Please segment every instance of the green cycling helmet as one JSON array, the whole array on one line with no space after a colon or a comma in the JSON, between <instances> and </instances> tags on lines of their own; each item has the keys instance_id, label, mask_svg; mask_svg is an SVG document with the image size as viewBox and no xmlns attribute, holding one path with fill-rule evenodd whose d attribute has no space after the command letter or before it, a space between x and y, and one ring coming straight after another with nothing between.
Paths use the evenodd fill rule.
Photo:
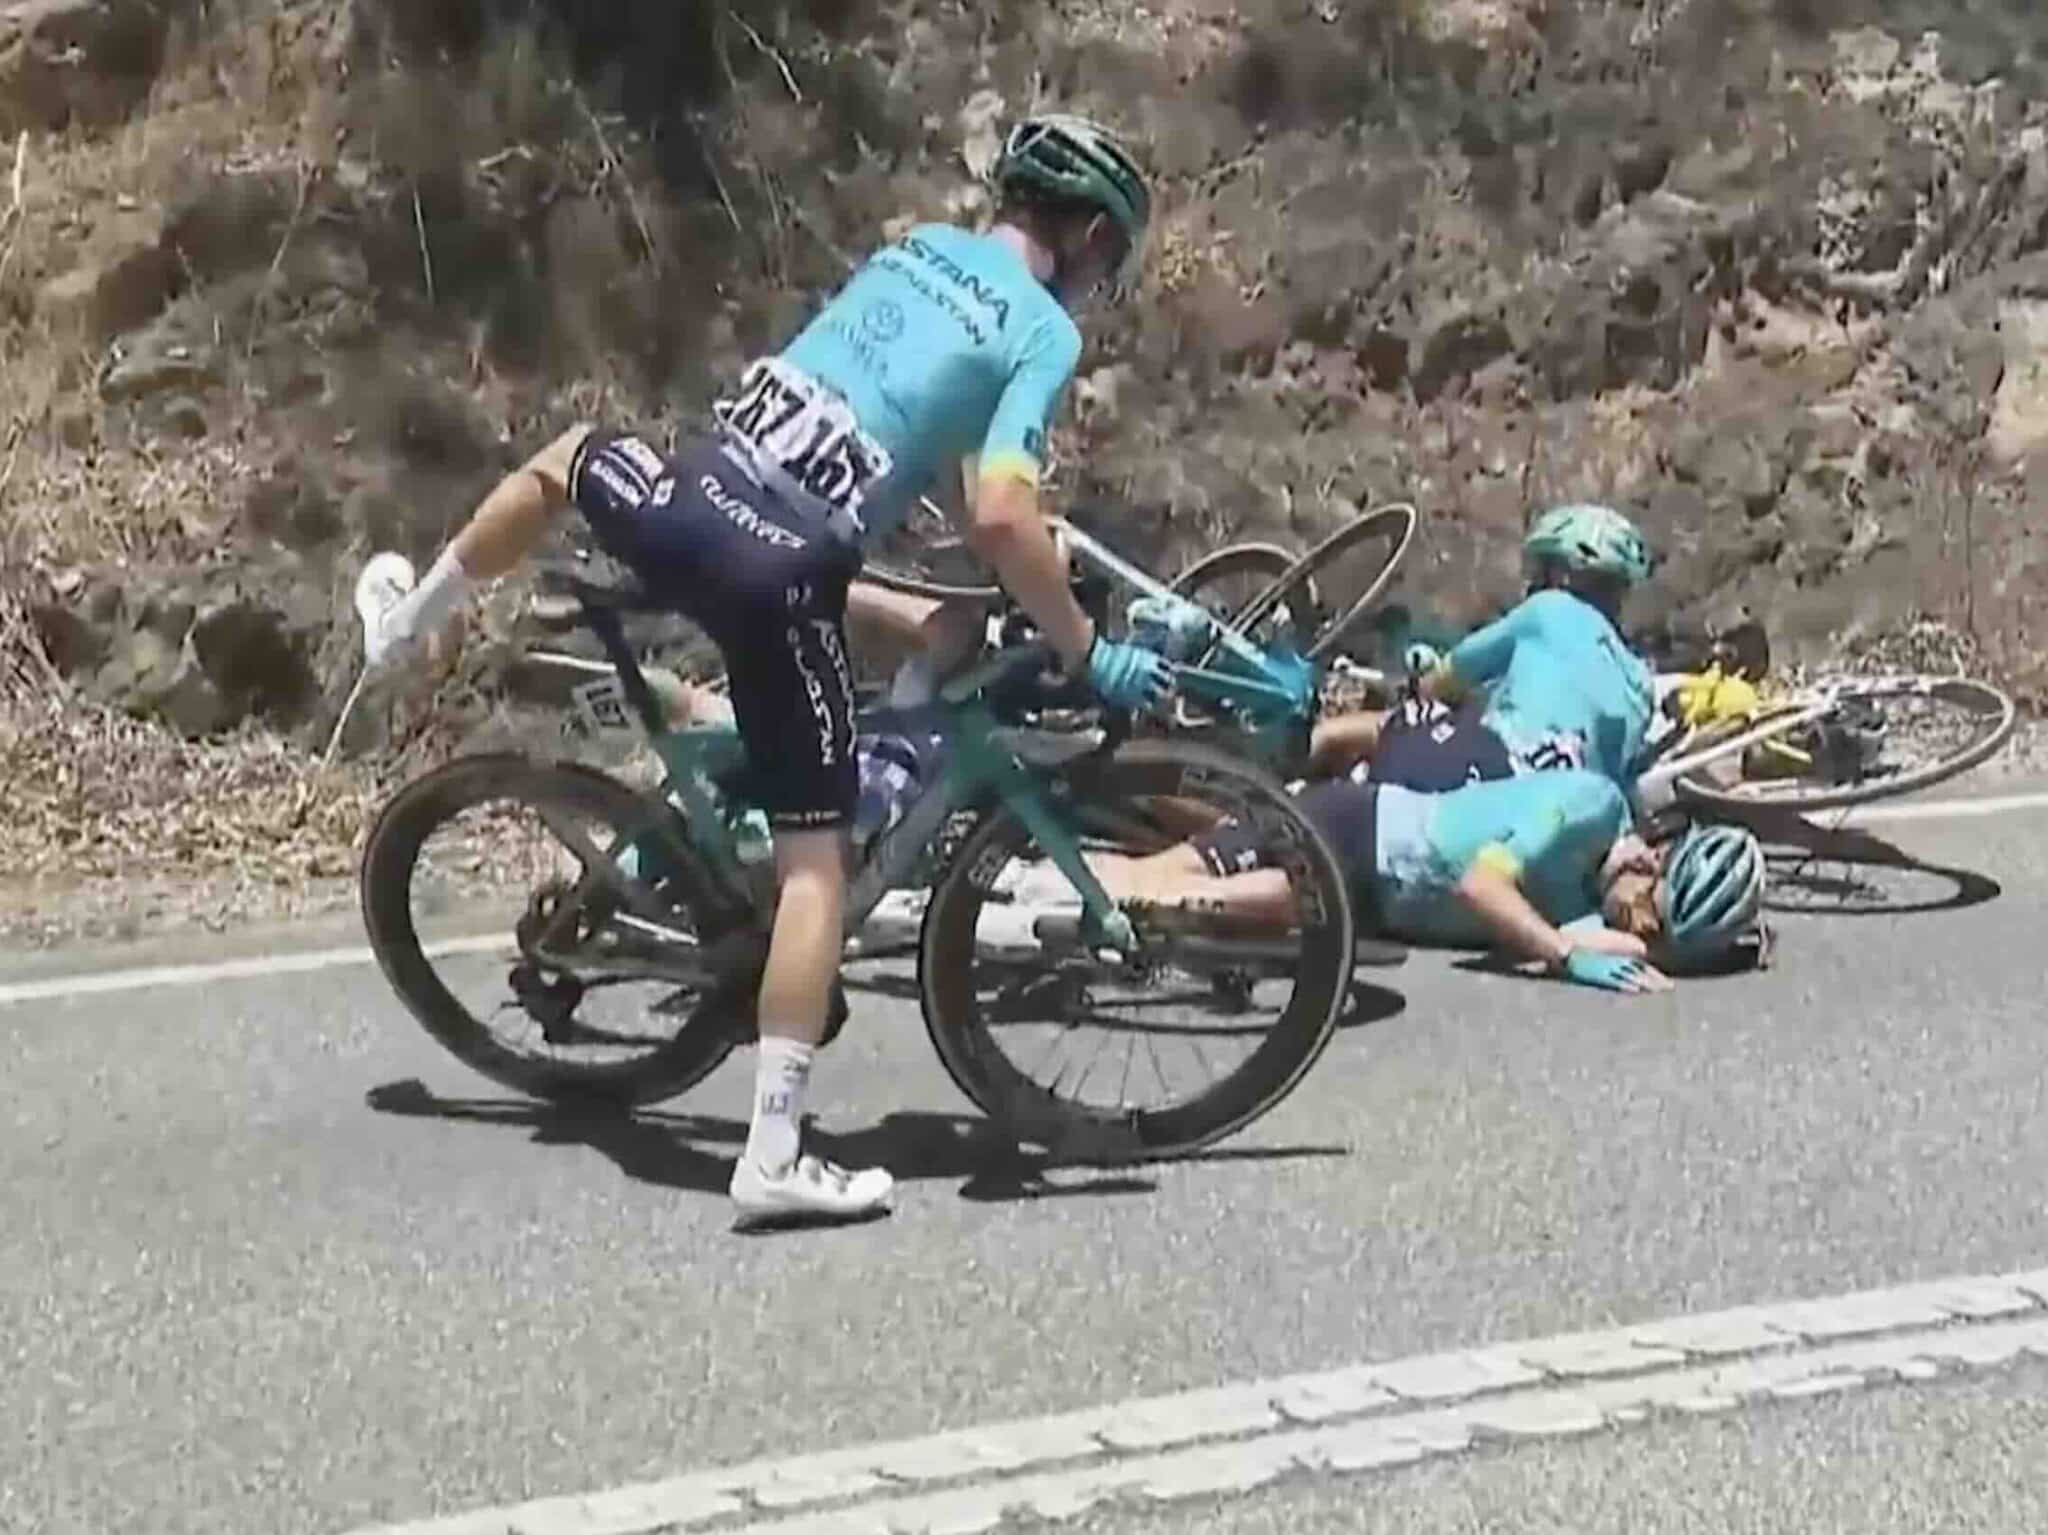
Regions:
<instances>
[{"instance_id":1,"label":"green cycling helmet","mask_svg":"<svg viewBox=\"0 0 2048 1535\"><path fill-rule=\"evenodd\" d=\"M1669 958L1678 968L1711 965L1759 929L1765 883L1765 860L1759 840L1745 828L1718 825L1694 827L1684 835L1666 862L1659 894L1659 911Z\"/></svg>"},{"instance_id":2,"label":"green cycling helmet","mask_svg":"<svg viewBox=\"0 0 2048 1535\"><path fill-rule=\"evenodd\" d=\"M993 167L992 180L1000 192L1019 190L1092 206L1111 218L1126 238L1127 256L1141 247L1149 219L1151 199L1145 175L1132 155L1109 129L1088 119L1063 113L1027 117L1012 128Z\"/></svg>"},{"instance_id":3,"label":"green cycling helmet","mask_svg":"<svg viewBox=\"0 0 2048 1535\"><path fill-rule=\"evenodd\" d=\"M1551 509L1539 517L1523 541L1525 556L1535 565L1554 561L1573 571L1612 576L1634 586L1649 578L1653 562L1647 543L1631 520L1611 508L1596 504L1574 504Z\"/></svg>"}]
</instances>

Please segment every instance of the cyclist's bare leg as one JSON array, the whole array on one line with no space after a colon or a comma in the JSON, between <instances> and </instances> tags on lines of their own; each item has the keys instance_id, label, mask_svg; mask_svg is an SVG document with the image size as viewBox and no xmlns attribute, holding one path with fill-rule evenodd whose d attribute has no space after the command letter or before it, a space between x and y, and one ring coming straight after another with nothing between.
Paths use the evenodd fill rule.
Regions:
<instances>
[{"instance_id":1,"label":"cyclist's bare leg","mask_svg":"<svg viewBox=\"0 0 2048 1535\"><path fill-rule=\"evenodd\" d=\"M591 428L579 425L561 435L493 489L449 546L464 574L471 580L492 580L513 570L543 538L553 517L568 505L568 477L575 453Z\"/></svg>"},{"instance_id":2,"label":"cyclist's bare leg","mask_svg":"<svg viewBox=\"0 0 2048 1535\"><path fill-rule=\"evenodd\" d=\"M590 428L579 426L563 434L503 480L481 502L469 521L416 583L409 563L396 554L380 555L366 567L358 587L358 605L364 614L369 663L377 666L414 638L429 638L459 606L474 582L495 579L513 569L542 538L552 518L567 506L570 464Z\"/></svg>"},{"instance_id":3,"label":"cyclist's bare leg","mask_svg":"<svg viewBox=\"0 0 2048 1535\"><path fill-rule=\"evenodd\" d=\"M812 830L778 830L774 838L780 891L757 1008L761 1045L757 1061L757 1086L745 1156L770 1173L786 1168L798 1155L804 1099L812 1053L825 1030L831 989L841 958L847 880L846 833L841 827Z\"/></svg>"},{"instance_id":4,"label":"cyclist's bare leg","mask_svg":"<svg viewBox=\"0 0 2048 1535\"><path fill-rule=\"evenodd\" d=\"M849 624L859 632L863 641L881 637L895 652L922 659L932 682L945 677L972 655L984 630L987 608L981 601L968 599L943 601L915 596L858 579L849 585L847 613Z\"/></svg>"},{"instance_id":5,"label":"cyclist's bare leg","mask_svg":"<svg viewBox=\"0 0 2048 1535\"><path fill-rule=\"evenodd\" d=\"M1089 854L1088 864L1113 900L1147 903L1256 923L1284 925L1294 918L1295 906L1290 882L1284 870L1262 869L1220 876L1213 873L1193 844L1181 843L1157 853L1137 857L1115 854Z\"/></svg>"},{"instance_id":6,"label":"cyclist's bare leg","mask_svg":"<svg viewBox=\"0 0 2048 1535\"><path fill-rule=\"evenodd\" d=\"M1318 722L1312 733L1309 757L1309 771L1312 776L1334 776L1347 770L1358 762L1372 757L1377 749L1388 710L1357 710L1331 716Z\"/></svg>"}]
</instances>

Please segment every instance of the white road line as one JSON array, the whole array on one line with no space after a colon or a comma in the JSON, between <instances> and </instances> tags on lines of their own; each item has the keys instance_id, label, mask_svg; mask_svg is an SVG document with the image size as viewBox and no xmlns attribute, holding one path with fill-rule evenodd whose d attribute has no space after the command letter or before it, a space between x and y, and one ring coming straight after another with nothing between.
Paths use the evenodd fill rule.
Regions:
<instances>
[{"instance_id":1,"label":"white road line","mask_svg":"<svg viewBox=\"0 0 2048 1535\"><path fill-rule=\"evenodd\" d=\"M0 985L0 1007L37 1001L167 987L201 985L213 982L297 973L374 962L374 951L364 946L256 956L204 964L136 968ZM462 937L424 945L428 957L489 952L512 944L509 934Z\"/></svg>"},{"instance_id":2,"label":"white road line","mask_svg":"<svg viewBox=\"0 0 2048 1535\"><path fill-rule=\"evenodd\" d=\"M1059 1522L1116 1497L1163 1501L1251 1490L1288 1472L1358 1472L1462 1452L1478 1444L1578 1434L1639 1423L1654 1414L1721 1412L1760 1402L1798 1400L1883 1382L1916 1381L2048 1355L2048 1269L1907 1285L1805 1302L1779 1304L1229 1386L796 1458L700 1471L673 1479L350 1532L359 1535L668 1535L717 1524L721 1535L969 1535L1019 1512Z\"/></svg>"}]
</instances>

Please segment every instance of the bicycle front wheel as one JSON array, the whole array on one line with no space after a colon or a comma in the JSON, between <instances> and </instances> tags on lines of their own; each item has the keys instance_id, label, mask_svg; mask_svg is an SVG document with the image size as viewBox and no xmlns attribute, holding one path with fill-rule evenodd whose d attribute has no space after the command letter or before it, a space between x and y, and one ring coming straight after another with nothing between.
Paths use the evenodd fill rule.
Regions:
<instances>
[{"instance_id":1,"label":"bicycle front wheel","mask_svg":"<svg viewBox=\"0 0 2048 1535\"><path fill-rule=\"evenodd\" d=\"M1103 1163L1185 1154L1245 1127L1284 1099L1324 1051L1346 1000L1355 956L1353 918L1343 873L1330 847L1287 794L1258 768L1188 742L1147 739L1075 769L1058 811L1112 889L1136 873L1129 861L1172 850L1189 836L1233 819L1262 847L1271 903L1256 914L1203 913L1178 906L1126 905L1139 941L1133 954L1106 957L1080 937L1080 900L1013 810L999 808L980 820L938 881L921 933L919 975L926 1025L942 1062L962 1092L1024 1144L1044 1147L1059 1159Z\"/></svg>"},{"instance_id":2,"label":"bicycle front wheel","mask_svg":"<svg viewBox=\"0 0 2048 1535\"><path fill-rule=\"evenodd\" d=\"M1291 632L1300 651L1314 661L1328 658L1365 610L1385 593L1412 543L1419 517L1411 504L1394 503L1364 513L1309 550L1268 587L1230 618L1229 627L1259 643L1271 643L1283 628Z\"/></svg>"},{"instance_id":3,"label":"bicycle front wheel","mask_svg":"<svg viewBox=\"0 0 2048 1535\"><path fill-rule=\"evenodd\" d=\"M1169 586L1173 592L1223 618L1233 617L1292 570L1297 556L1285 547L1272 543L1253 542L1229 545L1205 555L1176 576Z\"/></svg>"},{"instance_id":4,"label":"bicycle front wheel","mask_svg":"<svg viewBox=\"0 0 2048 1535\"><path fill-rule=\"evenodd\" d=\"M1796 699L1740 733L1749 743L1737 754L1681 773L1673 783L1679 798L1696 806L1737 816L1745 809L1774 808L1802 811L1854 806L1929 788L1983 763L2005 745L2017 723L2016 705L2006 693L1988 683L1964 677L1901 676L1833 679L1801 691L1806 699L1826 699L1831 706L1819 712Z\"/></svg>"}]
</instances>

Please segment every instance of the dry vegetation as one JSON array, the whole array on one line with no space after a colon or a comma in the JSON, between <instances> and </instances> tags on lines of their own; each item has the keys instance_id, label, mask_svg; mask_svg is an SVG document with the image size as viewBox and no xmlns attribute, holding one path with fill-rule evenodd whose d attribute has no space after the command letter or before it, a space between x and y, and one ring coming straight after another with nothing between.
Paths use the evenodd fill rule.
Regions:
<instances>
[{"instance_id":1,"label":"dry vegetation","mask_svg":"<svg viewBox=\"0 0 2048 1535\"><path fill-rule=\"evenodd\" d=\"M31 928L62 890L201 884L212 912L341 886L378 788L487 731L522 728L505 667L522 632L517 591L500 594L431 676L368 695L330 761L324 755L354 672L348 579L372 546L428 556L514 451L574 418L611 415L674 430L743 356L782 337L885 228L982 211L976 176L1009 114L1048 101L1112 114L1150 142L1165 190L1137 301L1099 322L1059 447L1061 495L1160 563L1241 535L1306 542L1361 502L1413 499L1429 519L1400 596L1455 625L1509 594L1522 512L1532 501L1599 493L1637 507L1667 557L1643 632L1666 643L1744 610L1763 615L1785 654L1811 660L1891 635L1961 634L1949 649L2041 693L2048 669L2027 613L2048 580L2036 471L2048 407L2030 338L2048 349L2048 116L2034 102L2048 22L2025 3L1953 7L1857 0L1155 0L1139 5L843 0L588 5L549 0L111 0L78 10L134 19L134 34L81 33L51 72L0 69L0 759L12 812L0 833L0 923Z\"/></svg>"}]
</instances>

